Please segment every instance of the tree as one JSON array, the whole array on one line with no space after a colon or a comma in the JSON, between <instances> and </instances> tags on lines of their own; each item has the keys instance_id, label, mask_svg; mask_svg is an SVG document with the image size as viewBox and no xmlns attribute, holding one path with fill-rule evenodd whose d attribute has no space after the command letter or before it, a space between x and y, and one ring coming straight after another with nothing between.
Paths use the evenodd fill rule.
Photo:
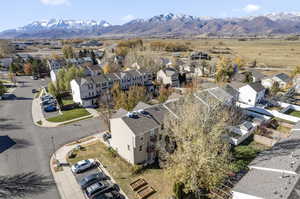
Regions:
<instances>
[{"instance_id":1,"label":"tree","mask_svg":"<svg viewBox=\"0 0 300 199\"><path fill-rule=\"evenodd\" d=\"M129 50L127 47L117 47L115 52L117 56L121 56L124 57L128 54Z\"/></svg>"},{"instance_id":2,"label":"tree","mask_svg":"<svg viewBox=\"0 0 300 199\"><path fill-rule=\"evenodd\" d=\"M0 82L0 96L1 96L7 92L7 90L5 86L3 84L1 80Z\"/></svg>"},{"instance_id":3,"label":"tree","mask_svg":"<svg viewBox=\"0 0 300 199\"><path fill-rule=\"evenodd\" d=\"M216 67L217 68L216 73L216 81L219 82L226 82L230 81L231 78L235 72L234 70L234 66L232 62L229 58L223 57L219 60L219 61Z\"/></svg>"},{"instance_id":4,"label":"tree","mask_svg":"<svg viewBox=\"0 0 300 199\"><path fill-rule=\"evenodd\" d=\"M37 174L33 172L28 172L30 173L25 173L9 176L0 176L0 198L22 198L30 196L34 194L38 194L48 190L52 186L56 184L51 179L51 178L43 175Z\"/></svg>"},{"instance_id":5,"label":"tree","mask_svg":"<svg viewBox=\"0 0 300 199\"><path fill-rule=\"evenodd\" d=\"M16 73L17 71L17 66L13 63L11 63L9 67L9 73Z\"/></svg>"},{"instance_id":6,"label":"tree","mask_svg":"<svg viewBox=\"0 0 300 199\"><path fill-rule=\"evenodd\" d=\"M144 86L132 86L127 93L127 107L124 107L125 109L129 111L133 109L140 101L146 101L147 97L147 95L146 90Z\"/></svg>"},{"instance_id":7,"label":"tree","mask_svg":"<svg viewBox=\"0 0 300 199\"><path fill-rule=\"evenodd\" d=\"M99 107L100 118L102 119L107 127L109 132L111 132L110 119L112 114L111 111L112 103L111 98L112 96L110 90L108 89L104 94L103 96L99 97L98 101Z\"/></svg>"},{"instance_id":8,"label":"tree","mask_svg":"<svg viewBox=\"0 0 300 199\"><path fill-rule=\"evenodd\" d=\"M62 49L63 53L63 54L66 59L73 58L75 57L75 53L73 47L69 45L65 45L65 47L64 45Z\"/></svg>"},{"instance_id":9,"label":"tree","mask_svg":"<svg viewBox=\"0 0 300 199\"><path fill-rule=\"evenodd\" d=\"M24 73L27 75L31 75L32 73L32 64L30 63L25 63L24 66Z\"/></svg>"},{"instance_id":10,"label":"tree","mask_svg":"<svg viewBox=\"0 0 300 199\"><path fill-rule=\"evenodd\" d=\"M59 81L58 79L55 83L51 82L48 85L48 87L49 93L55 97L58 103L59 107L59 108L63 107L63 99L62 101L63 95L63 91L60 86L61 84L60 85Z\"/></svg>"},{"instance_id":11,"label":"tree","mask_svg":"<svg viewBox=\"0 0 300 199\"><path fill-rule=\"evenodd\" d=\"M294 77L299 74L300 74L300 66L296 66L291 73L291 76Z\"/></svg>"},{"instance_id":12,"label":"tree","mask_svg":"<svg viewBox=\"0 0 300 199\"><path fill-rule=\"evenodd\" d=\"M248 71L244 73L245 77L244 83L249 83L253 82L253 76L251 72Z\"/></svg>"},{"instance_id":13,"label":"tree","mask_svg":"<svg viewBox=\"0 0 300 199\"><path fill-rule=\"evenodd\" d=\"M272 96L276 96L279 91L280 91L280 87L278 82L274 82L271 88L270 89L270 95Z\"/></svg>"},{"instance_id":14,"label":"tree","mask_svg":"<svg viewBox=\"0 0 300 199\"><path fill-rule=\"evenodd\" d=\"M111 71L111 67L107 62L103 67L103 73L106 74L110 73Z\"/></svg>"},{"instance_id":15,"label":"tree","mask_svg":"<svg viewBox=\"0 0 300 199\"><path fill-rule=\"evenodd\" d=\"M172 91L169 89L164 87L161 87L159 91L158 101L161 103L163 103L169 99L167 98L171 95Z\"/></svg>"},{"instance_id":16,"label":"tree","mask_svg":"<svg viewBox=\"0 0 300 199\"><path fill-rule=\"evenodd\" d=\"M168 114L165 119L164 128L159 144L160 151L159 152L160 165L166 168L176 183L183 183L185 193L191 192L195 192L199 189L205 193L211 193L221 185L228 176L230 169L230 147L226 138L225 140L225 130L228 126L235 125L242 121L243 115L241 111L236 107L230 107L214 102L210 102L206 105L199 103L195 103L193 96L188 96L175 104L174 110L176 110L177 115L176 119L173 114Z\"/></svg>"},{"instance_id":17,"label":"tree","mask_svg":"<svg viewBox=\"0 0 300 199\"><path fill-rule=\"evenodd\" d=\"M0 40L0 57L5 57L15 52L15 49L10 45L8 40Z\"/></svg>"},{"instance_id":18,"label":"tree","mask_svg":"<svg viewBox=\"0 0 300 199\"><path fill-rule=\"evenodd\" d=\"M244 67L246 63L244 62L246 61L242 59L242 58L238 56L239 57L237 57L233 60L233 64L237 66L239 70L240 69Z\"/></svg>"}]
</instances>

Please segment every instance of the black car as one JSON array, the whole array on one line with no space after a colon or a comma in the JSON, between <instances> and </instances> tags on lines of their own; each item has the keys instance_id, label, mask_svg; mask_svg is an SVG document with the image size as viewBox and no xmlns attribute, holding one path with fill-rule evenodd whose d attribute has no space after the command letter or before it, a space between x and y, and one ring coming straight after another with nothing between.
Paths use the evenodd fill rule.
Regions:
<instances>
[{"instance_id":1,"label":"black car","mask_svg":"<svg viewBox=\"0 0 300 199\"><path fill-rule=\"evenodd\" d=\"M108 192L100 194L96 194L93 198L94 199L125 199L125 197L123 195L116 191L111 191L113 192Z\"/></svg>"},{"instance_id":2,"label":"black car","mask_svg":"<svg viewBox=\"0 0 300 199\"><path fill-rule=\"evenodd\" d=\"M100 181L106 180L108 179L107 176L102 173L95 173L90 175L89 175L83 178L83 179L79 181L79 185L80 185L82 189L84 189L93 184Z\"/></svg>"},{"instance_id":3,"label":"black car","mask_svg":"<svg viewBox=\"0 0 300 199\"><path fill-rule=\"evenodd\" d=\"M107 182L103 181L99 182L97 182L89 186L85 189L85 193L89 199L94 199L94 197L100 194L106 193L114 190L114 186L113 186Z\"/></svg>"},{"instance_id":4,"label":"black car","mask_svg":"<svg viewBox=\"0 0 300 199\"><path fill-rule=\"evenodd\" d=\"M37 93L37 90L36 89L32 89L32 93Z\"/></svg>"}]
</instances>

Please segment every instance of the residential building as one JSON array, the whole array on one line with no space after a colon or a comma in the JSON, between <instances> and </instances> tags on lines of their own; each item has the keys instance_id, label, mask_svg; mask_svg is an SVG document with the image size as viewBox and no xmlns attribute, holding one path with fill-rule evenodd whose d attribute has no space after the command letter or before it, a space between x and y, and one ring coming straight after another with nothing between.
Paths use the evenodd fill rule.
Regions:
<instances>
[{"instance_id":1,"label":"residential building","mask_svg":"<svg viewBox=\"0 0 300 199\"><path fill-rule=\"evenodd\" d=\"M237 101L250 105L255 106L264 98L265 94L265 89L260 82L255 82L246 85L240 88L239 89L239 100Z\"/></svg>"},{"instance_id":2,"label":"residential building","mask_svg":"<svg viewBox=\"0 0 300 199\"><path fill-rule=\"evenodd\" d=\"M88 65L90 66L86 66L85 69L87 76L96 76L101 74L102 72L102 70L100 66L98 65Z\"/></svg>"},{"instance_id":3,"label":"residential building","mask_svg":"<svg viewBox=\"0 0 300 199\"><path fill-rule=\"evenodd\" d=\"M131 164L149 164L153 163L157 155L155 144L156 140L160 138L160 133L164 128L164 117L167 113L175 118L180 118L180 114L178 108L181 104L181 98L174 98L162 104L150 106L150 105L144 103L140 103L134 108L133 112L126 112L125 110L121 109L114 114L110 120L111 132L112 137L110 141L111 147L115 149L119 154L123 158ZM191 96L191 100L195 103L199 103L206 107L210 103L215 102L219 102L227 104L233 102L233 97L227 93L222 88L217 87L200 91ZM252 133L246 130L242 130L243 132L247 131L243 135L243 140ZM244 128L248 124L243 124L240 128Z\"/></svg>"},{"instance_id":4,"label":"residential building","mask_svg":"<svg viewBox=\"0 0 300 199\"><path fill-rule=\"evenodd\" d=\"M233 199L295 199L300 198L300 149L299 145L300 133L299 128L300 124L299 123L293 128L291 137L281 140L270 149L260 153L249 165L249 171L234 187L232 191Z\"/></svg>"},{"instance_id":5,"label":"residential building","mask_svg":"<svg viewBox=\"0 0 300 199\"><path fill-rule=\"evenodd\" d=\"M54 59L50 59L48 60L47 61L47 65L50 71L57 71L65 66L66 64L64 60Z\"/></svg>"},{"instance_id":6,"label":"residential building","mask_svg":"<svg viewBox=\"0 0 300 199\"><path fill-rule=\"evenodd\" d=\"M91 107L97 105L98 96L99 97L100 97L102 93L102 91L106 90L108 87L107 80L104 75L98 75L100 76L92 77L80 78L72 80L70 83L72 92L73 102L78 103L84 107Z\"/></svg>"},{"instance_id":7,"label":"residential building","mask_svg":"<svg viewBox=\"0 0 300 199\"><path fill-rule=\"evenodd\" d=\"M272 78L274 82L278 82L279 86L279 87L283 89L286 88L289 83L291 83L292 80L287 74L283 73L279 73L281 74L277 74Z\"/></svg>"},{"instance_id":8,"label":"residential building","mask_svg":"<svg viewBox=\"0 0 300 199\"><path fill-rule=\"evenodd\" d=\"M160 132L163 128L163 118L167 109L162 105L156 105L149 107L147 105L145 109L140 109L136 111L123 115L120 117L114 117L110 120L111 128L111 134L112 138L110 142L112 148L113 148L117 151L119 155L127 161L132 164L152 164L155 160L157 156L156 143L160 136Z\"/></svg>"},{"instance_id":9,"label":"residential building","mask_svg":"<svg viewBox=\"0 0 300 199\"><path fill-rule=\"evenodd\" d=\"M148 90L152 90L152 73L144 71L138 70L130 70L122 72L103 75L99 75L83 78L76 79L71 81L72 94L74 102L78 103L85 107L89 106L93 106L97 104L97 99L108 89L113 87L114 83L119 83L122 90L126 90L133 86L145 86Z\"/></svg>"},{"instance_id":10,"label":"residential building","mask_svg":"<svg viewBox=\"0 0 300 199\"><path fill-rule=\"evenodd\" d=\"M169 68L161 69L161 70L157 72L157 81L161 82L162 84L171 86L172 87L179 87L180 85L179 78L179 74L177 70L173 68L167 67Z\"/></svg>"},{"instance_id":11,"label":"residential building","mask_svg":"<svg viewBox=\"0 0 300 199\"><path fill-rule=\"evenodd\" d=\"M0 60L0 66L2 66L4 68L8 69L12 62L13 62L13 58L3 58L1 59Z\"/></svg>"},{"instance_id":12,"label":"residential building","mask_svg":"<svg viewBox=\"0 0 300 199\"><path fill-rule=\"evenodd\" d=\"M269 77L264 79L263 78L261 82L264 87L267 88L271 88L273 86L274 82L277 82L279 86L279 88L284 89L288 86L289 83L292 83L292 79L286 74L284 73L281 73L277 74L272 77Z\"/></svg>"}]
</instances>

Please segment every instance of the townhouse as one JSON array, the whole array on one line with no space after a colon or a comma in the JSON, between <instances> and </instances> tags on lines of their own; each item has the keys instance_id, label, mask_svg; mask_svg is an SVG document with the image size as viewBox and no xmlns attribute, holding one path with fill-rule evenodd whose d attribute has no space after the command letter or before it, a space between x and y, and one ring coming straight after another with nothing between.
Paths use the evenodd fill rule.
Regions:
<instances>
[{"instance_id":1,"label":"townhouse","mask_svg":"<svg viewBox=\"0 0 300 199\"><path fill-rule=\"evenodd\" d=\"M283 73L278 73L280 74L273 75L275 76L267 77L261 80L262 85L266 88L271 88L275 82L277 82L279 86L279 88L283 89L287 88L287 87L291 82L292 84L292 80L287 74Z\"/></svg>"},{"instance_id":2,"label":"townhouse","mask_svg":"<svg viewBox=\"0 0 300 199\"><path fill-rule=\"evenodd\" d=\"M150 106L144 103L139 103L132 112L128 112L122 108L114 114L110 120L111 132L110 146L117 151L119 155L131 164L149 164L153 163L157 156L156 142L161 139L161 133L164 129L164 118L167 114L175 118L180 118L180 114L178 111L178 107L182 103L181 98L170 100L162 104ZM192 97L192 101L195 103L201 103L204 107L213 102L219 102L224 104L231 105L235 102L235 97L226 92L223 88L215 87L196 92ZM232 131L234 135L239 137L238 139L233 141L227 136L225 136L229 142L236 145L240 143L248 137L249 137L254 129L254 124L248 122L244 122L235 129L242 129L238 132Z\"/></svg>"},{"instance_id":3,"label":"townhouse","mask_svg":"<svg viewBox=\"0 0 300 199\"><path fill-rule=\"evenodd\" d=\"M97 101L99 97L103 95L108 89L112 88L115 83L119 83L122 90L126 90L133 86L144 86L151 91L152 87L152 73L144 71L138 70L130 70L122 72L103 75L99 75L88 77L83 78L75 79L70 82L71 86L72 94L74 102L78 103L84 107L94 106L97 105Z\"/></svg>"},{"instance_id":4,"label":"townhouse","mask_svg":"<svg viewBox=\"0 0 300 199\"><path fill-rule=\"evenodd\" d=\"M249 171L234 187L232 191L233 199L296 199L300 198L300 149L299 145L300 133L299 129L300 123L297 123L292 130L292 134L289 138L283 139L276 144L270 149L260 153L249 165Z\"/></svg>"},{"instance_id":5,"label":"townhouse","mask_svg":"<svg viewBox=\"0 0 300 199\"><path fill-rule=\"evenodd\" d=\"M166 68L161 70L157 72L157 81L162 83L163 85L167 85L173 87L178 87L180 86L179 77L179 73L176 69L169 67Z\"/></svg>"}]
</instances>

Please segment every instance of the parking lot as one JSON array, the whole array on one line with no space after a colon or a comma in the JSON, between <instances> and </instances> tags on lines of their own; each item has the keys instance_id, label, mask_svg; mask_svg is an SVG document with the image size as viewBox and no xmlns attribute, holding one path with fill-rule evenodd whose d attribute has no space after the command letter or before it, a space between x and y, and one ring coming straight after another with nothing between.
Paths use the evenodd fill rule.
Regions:
<instances>
[{"instance_id":1,"label":"parking lot","mask_svg":"<svg viewBox=\"0 0 300 199\"><path fill-rule=\"evenodd\" d=\"M96 162L97 164L98 165L93 168L89 169L81 173L77 174L73 173L74 176L78 184L79 184L80 181L87 176L91 175L92 174L101 173L105 175L107 179L99 182L104 182L113 187L114 188L110 189L104 193L109 193L113 191L115 191L119 192L120 190L118 185L112 182L111 178L106 174L106 170L105 172L101 167L101 166L100 162ZM105 196L101 194L101 195L99 198L104 199L111 199L111 197L107 196ZM122 194L121 194L121 198L117 198L119 199L127 198ZM85 194L84 193L85 198L88 199L87 195ZM99 197L97 197L95 198L99 199L97 198ZM113 198L115 198L114 196Z\"/></svg>"}]
</instances>

